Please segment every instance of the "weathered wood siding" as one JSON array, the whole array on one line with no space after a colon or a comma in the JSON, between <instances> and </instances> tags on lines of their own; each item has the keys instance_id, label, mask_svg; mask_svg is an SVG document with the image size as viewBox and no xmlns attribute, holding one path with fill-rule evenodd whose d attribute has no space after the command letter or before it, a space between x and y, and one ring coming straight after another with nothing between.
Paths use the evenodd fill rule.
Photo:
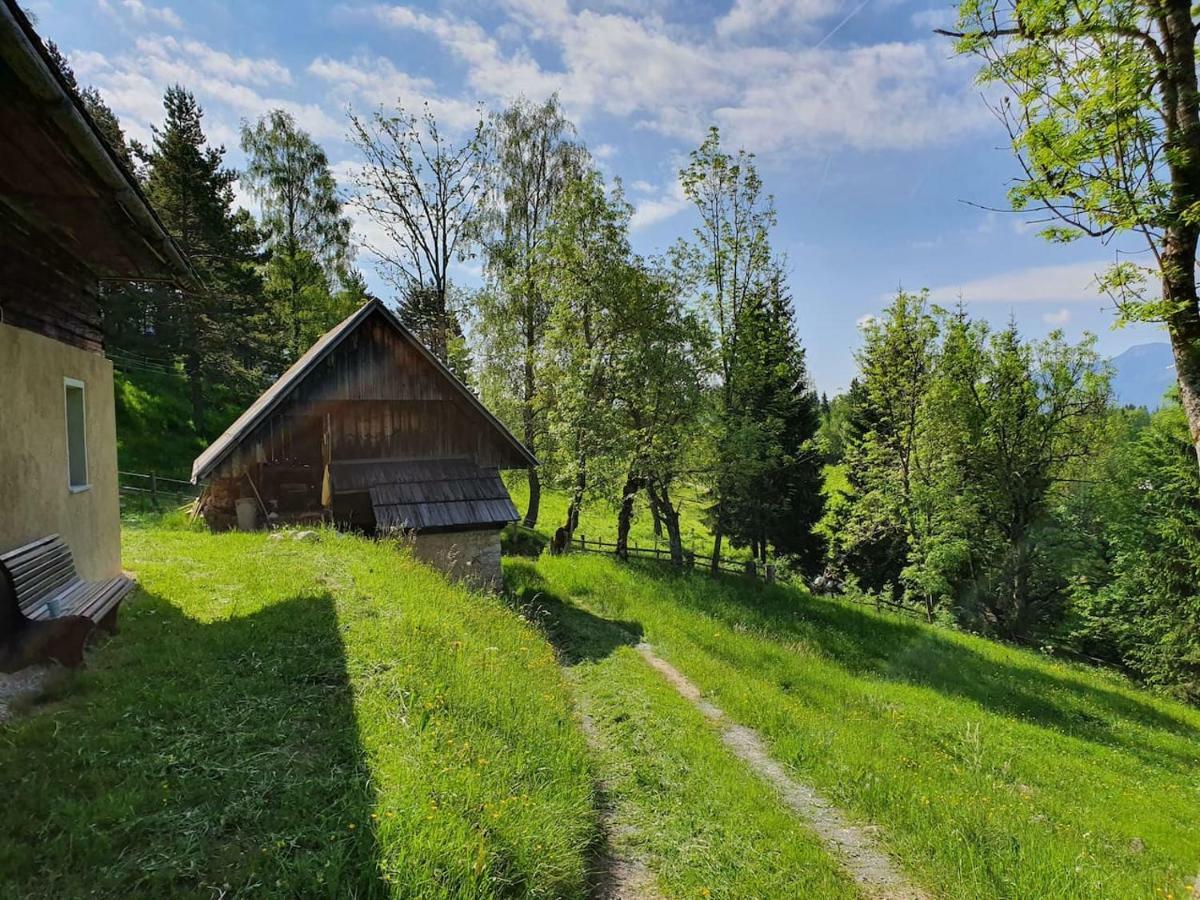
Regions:
<instances>
[{"instance_id":1,"label":"weathered wood siding","mask_svg":"<svg viewBox=\"0 0 1200 900\"><path fill-rule=\"evenodd\" d=\"M238 476L254 465L285 461L324 468L323 441L329 438L329 459L438 459L464 457L486 467L512 467L516 452L401 334L376 313L363 322L332 354L304 379L271 415L242 440L213 473L214 478Z\"/></svg>"},{"instance_id":2,"label":"weathered wood siding","mask_svg":"<svg viewBox=\"0 0 1200 900\"><path fill-rule=\"evenodd\" d=\"M103 339L96 276L41 234L0 205L0 292L0 321L86 350L102 353Z\"/></svg>"}]
</instances>

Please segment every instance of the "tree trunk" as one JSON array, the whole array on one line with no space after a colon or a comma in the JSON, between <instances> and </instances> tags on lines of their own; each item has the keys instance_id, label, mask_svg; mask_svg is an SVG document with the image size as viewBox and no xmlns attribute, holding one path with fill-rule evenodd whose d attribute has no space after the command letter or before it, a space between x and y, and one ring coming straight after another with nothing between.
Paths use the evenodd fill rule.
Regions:
<instances>
[{"instance_id":1,"label":"tree trunk","mask_svg":"<svg viewBox=\"0 0 1200 900\"><path fill-rule=\"evenodd\" d=\"M569 539L578 527L579 515L581 509L584 492L586 488L586 474L582 464L576 478L576 482L572 494L572 498L568 507L566 526Z\"/></svg>"},{"instance_id":2,"label":"tree trunk","mask_svg":"<svg viewBox=\"0 0 1200 900\"><path fill-rule=\"evenodd\" d=\"M653 521L653 532L655 537L659 539L663 538L663 518L657 501L653 493L647 490L648 505Z\"/></svg>"},{"instance_id":3,"label":"tree trunk","mask_svg":"<svg viewBox=\"0 0 1200 900\"><path fill-rule=\"evenodd\" d=\"M670 498L668 485L664 484L659 485L650 480L645 487L650 495L654 504L658 509L667 533L672 563L677 567L682 568L684 561L678 510L674 506Z\"/></svg>"},{"instance_id":4,"label":"tree trunk","mask_svg":"<svg viewBox=\"0 0 1200 900\"><path fill-rule=\"evenodd\" d=\"M534 360L535 342L534 328L531 320L527 317L524 329L525 346L523 370L522 422L523 426L523 440L526 447L532 452L535 444L536 428L534 408L535 380ZM529 467L529 502L523 524L530 529L536 526L540 509L540 482L535 468Z\"/></svg>"},{"instance_id":5,"label":"tree trunk","mask_svg":"<svg viewBox=\"0 0 1200 900\"><path fill-rule=\"evenodd\" d=\"M1168 125L1167 139L1176 153L1166 154L1171 180L1173 224L1165 231L1161 255L1163 298L1174 311L1168 314L1167 320L1183 407L1187 416L1191 438L1200 464L1200 307L1197 300L1195 265L1199 231L1191 218L1195 205L1200 199L1200 94L1196 66L1196 33L1190 3L1185 0L1165 0L1160 8L1169 90L1164 89L1164 117Z\"/></svg>"},{"instance_id":6,"label":"tree trunk","mask_svg":"<svg viewBox=\"0 0 1200 900\"><path fill-rule=\"evenodd\" d=\"M204 424L205 412L203 389L203 383L199 356L197 352L193 351L188 354L185 367L188 380L190 400L192 408L193 426L196 434L207 437Z\"/></svg>"},{"instance_id":7,"label":"tree trunk","mask_svg":"<svg viewBox=\"0 0 1200 900\"><path fill-rule=\"evenodd\" d=\"M1165 299L1179 303L1183 308L1168 317L1167 323L1175 364L1177 382L1180 390L1181 402L1187 418L1192 443L1196 450L1198 466L1200 463L1200 313L1197 302L1194 271L1191 265L1166 264L1167 255L1164 251L1163 295ZM1195 257L1196 242L1193 235L1191 242L1191 259ZM1189 251L1173 251L1172 255L1178 258Z\"/></svg>"},{"instance_id":8,"label":"tree trunk","mask_svg":"<svg viewBox=\"0 0 1200 900\"><path fill-rule=\"evenodd\" d=\"M720 568L719 568L723 539L723 530L719 508L714 531L714 539L711 564L711 573L715 575L719 574Z\"/></svg>"},{"instance_id":9,"label":"tree trunk","mask_svg":"<svg viewBox=\"0 0 1200 900\"><path fill-rule=\"evenodd\" d=\"M528 484L528 504L523 523L526 528L535 528L539 514L541 489L539 475L536 466L529 466L527 470Z\"/></svg>"},{"instance_id":10,"label":"tree trunk","mask_svg":"<svg viewBox=\"0 0 1200 900\"><path fill-rule=\"evenodd\" d=\"M631 471L628 475L623 489L622 498L618 513L618 529L616 543L616 556L623 560L628 560L628 537L631 525L635 497L641 486L641 480Z\"/></svg>"}]
</instances>

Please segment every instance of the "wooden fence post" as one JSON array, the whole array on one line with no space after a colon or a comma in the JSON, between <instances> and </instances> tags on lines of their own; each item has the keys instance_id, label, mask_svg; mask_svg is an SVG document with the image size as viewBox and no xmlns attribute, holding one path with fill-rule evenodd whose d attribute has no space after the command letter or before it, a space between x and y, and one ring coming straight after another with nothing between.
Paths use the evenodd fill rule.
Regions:
<instances>
[{"instance_id":1,"label":"wooden fence post","mask_svg":"<svg viewBox=\"0 0 1200 900\"><path fill-rule=\"evenodd\" d=\"M776 571L774 563L768 563L765 567L765 579L766 583L771 584L775 583L776 577Z\"/></svg>"},{"instance_id":2,"label":"wooden fence post","mask_svg":"<svg viewBox=\"0 0 1200 900\"><path fill-rule=\"evenodd\" d=\"M150 474L150 485L151 505L156 511L158 510L157 487L157 477L156 473L152 471Z\"/></svg>"}]
</instances>

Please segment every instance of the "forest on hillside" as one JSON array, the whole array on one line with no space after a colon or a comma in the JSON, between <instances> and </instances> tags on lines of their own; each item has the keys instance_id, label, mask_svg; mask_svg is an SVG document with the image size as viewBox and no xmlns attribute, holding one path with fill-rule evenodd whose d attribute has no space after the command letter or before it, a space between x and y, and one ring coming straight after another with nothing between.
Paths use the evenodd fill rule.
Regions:
<instances>
[{"instance_id":1,"label":"forest on hillside","mask_svg":"<svg viewBox=\"0 0 1200 900\"><path fill-rule=\"evenodd\" d=\"M1172 66L1087 11L1044 2L1036 24L1006 29L986 3L963 5L958 50L983 57L983 77L1015 92L1005 119L1025 175L1011 191L1014 208L1047 213L1049 239L1138 234L1155 250L1153 268L1119 264L1101 278L1124 318L1164 322L1175 352L1180 385L1156 413L1113 405L1109 371L1089 339L1072 344L1058 331L1038 340L904 292L863 328L858 376L846 394L826 399L811 381L802 345L804 296L794 296L788 261L772 243L777 211L749 150L728 148L714 127L678 173L694 226L658 256L640 256L629 240L632 211L618 179L606 179L555 97L482 113L469 134L448 133L432 112L397 108L348 117L347 131L362 161L351 184L337 185L324 150L282 109L242 125L243 170L235 171L205 135L203 110L184 86L170 87L150 146L130 141L96 89L80 85L51 44L64 76L194 266L204 289L185 295L156 284L109 287L102 300L110 354L185 385L189 430L199 443L209 440L324 332L371 296L357 261L372 261L405 323L533 449L543 464L530 470L526 526L537 524L543 487L567 493L566 533L588 503L615 510L619 556L637 510L647 509L682 564L679 496L700 492L715 562L730 545L820 588L865 594L960 628L1093 658L1196 701L1200 694L1200 470L1200 313L1195 290L1200 122L1194 65ZM376 225L377 245L355 246L350 209ZM482 261L482 286L456 283L456 266L468 257ZM258 205L254 215L234 202L238 182ZM1186 116L1157 102L1168 90L1181 97ZM1063 44L1067 27L1100 54Z\"/></svg>"}]
</instances>

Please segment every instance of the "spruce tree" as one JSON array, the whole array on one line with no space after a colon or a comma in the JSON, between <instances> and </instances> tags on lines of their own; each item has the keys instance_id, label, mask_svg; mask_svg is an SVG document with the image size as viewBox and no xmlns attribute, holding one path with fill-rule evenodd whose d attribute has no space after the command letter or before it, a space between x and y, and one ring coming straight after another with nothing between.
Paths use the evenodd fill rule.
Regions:
<instances>
[{"instance_id":1,"label":"spruce tree","mask_svg":"<svg viewBox=\"0 0 1200 900\"><path fill-rule=\"evenodd\" d=\"M733 405L729 413L723 453L729 461L724 493L727 534L733 544L750 547L756 559L765 562L772 546L777 554L794 557L803 569L812 572L819 564L823 547L812 529L823 513L824 500L821 490L821 458L815 440L820 421L819 400L811 385L804 354L796 334L791 299L781 274L777 270L743 307L738 325L740 349L731 373Z\"/></svg>"},{"instance_id":2,"label":"spruce tree","mask_svg":"<svg viewBox=\"0 0 1200 900\"><path fill-rule=\"evenodd\" d=\"M233 209L235 171L223 166L224 148L209 146L202 127L203 112L193 95L181 86L172 86L164 94L165 124L154 129L154 143L147 156L146 192L157 213L199 275L203 287L196 292L169 299L170 308L160 319L159 341L182 359L189 384L194 426L201 435L210 431L205 422L206 404L217 387L232 387L236 396L253 396L264 378L260 366L269 331L263 328L261 283L254 269L259 235L248 212Z\"/></svg>"}]
</instances>

